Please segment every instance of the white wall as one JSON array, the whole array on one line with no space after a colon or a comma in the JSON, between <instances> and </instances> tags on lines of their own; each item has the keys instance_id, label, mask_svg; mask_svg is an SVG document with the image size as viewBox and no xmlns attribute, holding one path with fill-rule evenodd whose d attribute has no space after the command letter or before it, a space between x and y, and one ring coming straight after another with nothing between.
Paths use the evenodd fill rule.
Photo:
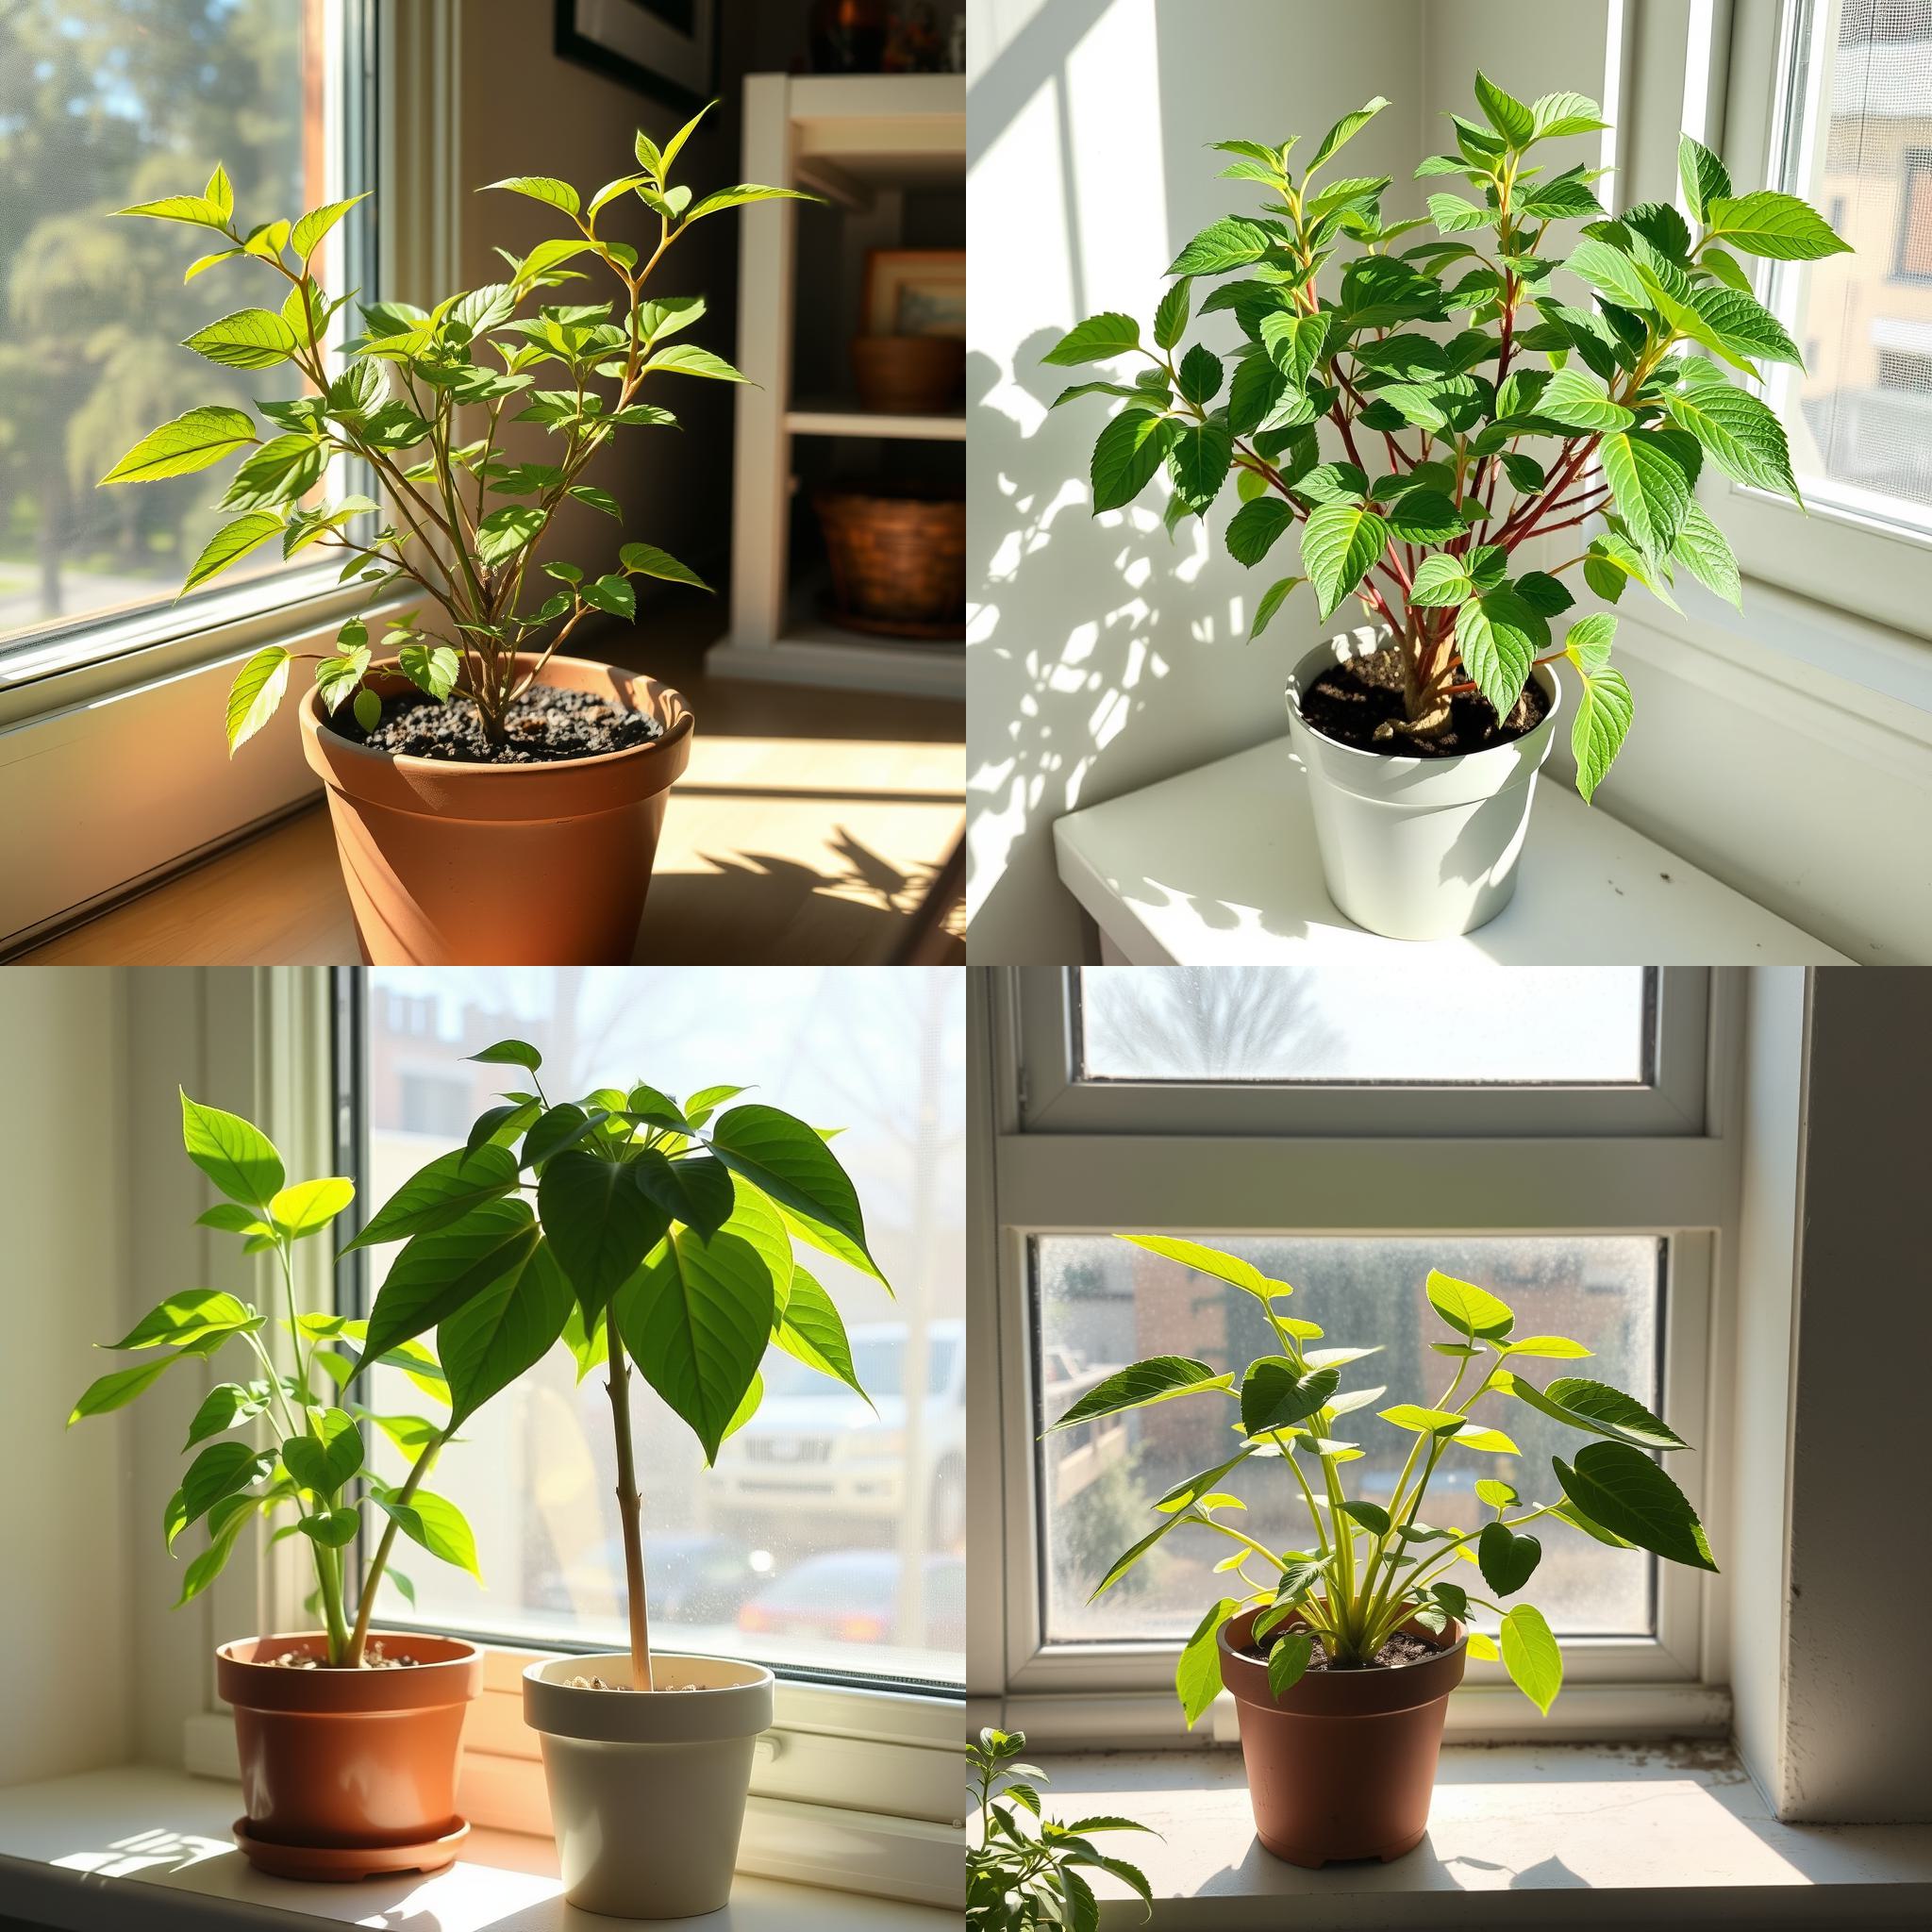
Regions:
<instances>
[{"instance_id":1,"label":"white wall","mask_svg":"<svg viewBox=\"0 0 1932 1932\"><path fill-rule=\"evenodd\" d=\"M92 1347L125 1333L125 1190L124 974L117 969L12 969L0 986L0 1058L9 1087L0 1153L8 1206L0 1299L6 1343L0 1350L0 1470L7 1472L7 1572L0 1601L0 1786L123 1762L133 1741L131 1543L154 1525L135 1523L130 1498L135 1445L125 1411L64 1427L72 1402L93 1378L127 1362Z\"/></svg>"},{"instance_id":2,"label":"white wall","mask_svg":"<svg viewBox=\"0 0 1932 1932\"><path fill-rule=\"evenodd\" d=\"M1441 109L1460 106L1478 64L1523 96L1565 86L1622 102L1610 205L1674 193L1676 128L1704 110L1686 96L1687 43L1701 12L1687 0L1367 0L1341 7L1231 0L979 0L972 10L969 90L971 396L969 689L970 947L976 961L1062 962L1082 957L1085 920L1055 876L1050 826L1058 816L1281 734L1283 671L1321 628L1305 601L1248 647L1252 599L1273 574L1245 571L1224 552L1224 508L1171 543L1147 508L1091 517L1086 467L1106 407L1096 398L1045 414L1068 372L1041 369L1038 357L1072 320L1110 307L1148 319L1174 253L1207 220L1241 205L1204 144L1227 136L1315 138L1342 110L1379 92L1394 102L1349 151L1349 172L1392 174L1391 211L1419 208L1414 161L1443 145ZM1620 647L1638 723L1598 805L1862 962L1932 961L1932 648L1749 584L1745 617L1649 615L1642 592L1625 597ZM1740 188L1761 181L1761 164L1734 157ZM1568 783L1571 760L1559 746L1550 779Z\"/></svg>"}]
</instances>

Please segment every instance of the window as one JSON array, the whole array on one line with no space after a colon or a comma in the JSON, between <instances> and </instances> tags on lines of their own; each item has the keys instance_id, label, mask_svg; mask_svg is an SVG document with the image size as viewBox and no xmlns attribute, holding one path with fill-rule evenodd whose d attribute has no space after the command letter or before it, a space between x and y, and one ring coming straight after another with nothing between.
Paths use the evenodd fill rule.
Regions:
<instances>
[{"instance_id":1,"label":"window","mask_svg":"<svg viewBox=\"0 0 1932 1932\"><path fill-rule=\"evenodd\" d=\"M1344 1371L1344 1388L1390 1391L1346 1418L1364 1500L1386 1500L1407 1445L1375 1410L1438 1397L1452 1368L1427 1349L1441 1332L1423 1295L1430 1267L1490 1286L1516 1308L1524 1331L1571 1335L1594 1352L1580 1372L1624 1389L1697 1441L1711 1402L1709 1341L1719 1241L1735 1197L1735 1152L1725 1133L1735 1028L1731 975L1686 970L1475 973L1424 992L1407 976L1412 1010L1391 1020L1387 985L1357 971L1238 968L1198 972L1009 969L985 975L988 1205L969 1294L993 1332L975 1458L998 1498L985 1565L974 1544L972 1686L998 1685L1008 1718L1052 1748L1172 1740L1183 1724L1171 1690L1175 1655L1202 1611L1220 1550L1177 1534L1095 1604L1089 1597L1109 1562L1149 1529L1154 1499L1226 1454L1212 1397L1160 1403L1044 1436L1084 1391L1127 1361L1175 1353L1238 1371L1271 1348L1249 1296L1113 1238L1118 1231L1179 1235L1244 1256L1298 1291L1288 1311L1324 1325L1325 1346L1379 1346L1382 1353ZM1564 1645L1569 1681L1591 1689L1555 1719L1584 1735L1620 1693L1706 1698L1699 1577L1553 1528L1534 1594ZM1476 1477L1498 1474L1541 1500L1575 1440L1529 1407L1493 1395L1480 1413L1512 1439L1517 1453L1443 1465L1424 1514L1436 1526L1472 1526ZM1293 1547L1296 1516L1263 1474L1233 1484L1257 1534ZM1710 1522L1702 1457L1673 1457L1672 1473ZM1497 1665L1469 1670L1473 1695L1505 1683ZM1490 1722L1479 1701L1457 1723L1464 1733ZM1231 1077L1255 1058L1264 1078Z\"/></svg>"},{"instance_id":2,"label":"window","mask_svg":"<svg viewBox=\"0 0 1932 1932\"><path fill-rule=\"evenodd\" d=\"M1932 155L1923 150L1911 150L1907 154L1898 240L1896 274L1903 278L1932 278ZM1833 206L1842 216L1843 197L1836 197Z\"/></svg>"},{"instance_id":3,"label":"window","mask_svg":"<svg viewBox=\"0 0 1932 1932\"><path fill-rule=\"evenodd\" d=\"M241 213L293 214L365 187L360 6L354 0L297 6L287 0L25 0L0 14L0 175L8 188L0 220L0 685L110 653L142 614L175 626L333 584L334 568L286 569L272 545L172 612L186 569L221 521L208 474L98 492L92 483L150 427L198 404L281 399L297 392L291 369L240 372L201 360L178 344L211 317L265 297L235 263L183 283L195 237L174 223L107 220L109 210L165 193L198 191L218 160L230 172ZM325 286L372 290L367 215L331 234L316 262Z\"/></svg>"},{"instance_id":4,"label":"window","mask_svg":"<svg viewBox=\"0 0 1932 1932\"><path fill-rule=\"evenodd\" d=\"M812 1265L841 1307L872 1406L776 1352L767 1359L765 1403L706 1471L695 1441L641 1382L633 1384L655 1636L680 1646L754 1656L786 1670L860 1682L950 1686L961 1681L965 1614L963 1014L958 973L941 969L662 969L373 971L345 978L352 998L367 977L354 1093L362 1112L362 1198L370 1208L463 1134L514 1070L469 1063L463 1057L508 1034L539 1046L553 1096L622 1076L684 1094L721 1078L758 1078L760 1098L842 1131L837 1147L864 1204L869 1238L897 1297L827 1257ZM414 1565L415 1607L390 1593L381 1613L534 1646L623 1647L623 1559L614 1508L608 1400L600 1375L578 1385L561 1349L480 1412L437 1480L472 1522L489 1592L444 1565ZM377 1372L376 1407L409 1413L421 1400L400 1374ZM394 1250L377 1250L361 1294L380 1281Z\"/></svg>"}]
</instances>

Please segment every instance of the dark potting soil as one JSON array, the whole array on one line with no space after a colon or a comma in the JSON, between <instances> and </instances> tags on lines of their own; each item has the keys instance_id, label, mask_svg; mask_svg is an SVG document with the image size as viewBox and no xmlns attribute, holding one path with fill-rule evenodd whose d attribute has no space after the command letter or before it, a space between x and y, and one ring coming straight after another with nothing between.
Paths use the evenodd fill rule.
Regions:
<instances>
[{"instance_id":1,"label":"dark potting soil","mask_svg":"<svg viewBox=\"0 0 1932 1932\"><path fill-rule=\"evenodd\" d=\"M1401 662L1396 651L1384 651L1325 670L1301 698L1302 716L1310 727L1351 747L1392 756L1440 758L1462 755L1507 743L1532 730L1549 711L1548 698L1533 679L1528 682L1507 720L1499 727L1493 707L1477 693L1452 697L1450 727L1440 736L1417 738L1405 724Z\"/></svg>"},{"instance_id":2,"label":"dark potting soil","mask_svg":"<svg viewBox=\"0 0 1932 1932\"><path fill-rule=\"evenodd\" d=\"M414 690L384 698L382 718L365 737L345 705L328 719L329 726L344 737L391 754L479 764L521 764L565 761L622 751L661 738L663 725L644 712L629 710L593 692L538 686L511 706L506 720L507 742L492 745L485 736L477 708L470 699L458 695L441 705Z\"/></svg>"},{"instance_id":3,"label":"dark potting soil","mask_svg":"<svg viewBox=\"0 0 1932 1932\"><path fill-rule=\"evenodd\" d=\"M1438 1655L1440 1647L1406 1631L1397 1631L1387 1640L1370 1665L1344 1666L1334 1664L1319 1639L1315 1642L1307 1668L1308 1672L1399 1666L1423 1660ZM1236 1647L1241 1655L1257 1662L1266 1663L1266 1650L1251 1641Z\"/></svg>"}]
</instances>

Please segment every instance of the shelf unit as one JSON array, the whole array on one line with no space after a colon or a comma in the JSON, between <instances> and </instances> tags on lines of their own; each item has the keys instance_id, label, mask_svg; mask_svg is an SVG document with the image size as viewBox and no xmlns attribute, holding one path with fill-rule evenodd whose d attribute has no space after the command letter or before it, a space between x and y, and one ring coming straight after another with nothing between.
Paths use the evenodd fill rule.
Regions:
<instances>
[{"instance_id":1,"label":"shelf unit","mask_svg":"<svg viewBox=\"0 0 1932 1932\"><path fill-rule=\"evenodd\" d=\"M820 616L791 555L795 438L875 439L883 442L963 443L966 418L867 412L851 394L793 394L800 203L777 200L744 209L741 243L739 366L755 386L739 390L736 419L731 631L707 656L707 670L714 675L964 698L964 643L914 641L845 631ZM803 76L754 74L744 81L744 179L810 190L862 225L909 190L964 189L965 105L964 77L950 75Z\"/></svg>"}]
</instances>

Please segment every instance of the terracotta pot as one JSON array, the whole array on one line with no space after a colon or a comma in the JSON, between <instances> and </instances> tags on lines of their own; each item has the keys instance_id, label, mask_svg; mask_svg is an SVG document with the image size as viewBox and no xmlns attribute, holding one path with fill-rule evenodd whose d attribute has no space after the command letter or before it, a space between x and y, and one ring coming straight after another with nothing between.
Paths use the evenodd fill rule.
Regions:
<instances>
[{"instance_id":1,"label":"terracotta pot","mask_svg":"<svg viewBox=\"0 0 1932 1932\"><path fill-rule=\"evenodd\" d=\"M475 1644L436 1636L378 1633L390 1652L419 1660L406 1668L345 1670L290 1668L263 1661L289 1654L325 1656L327 1641L320 1632L242 1640L216 1650L218 1692L233 1707L246 1818L238 1824L237 1840L254 1863L291 1875L356 1878L388 1869L434 1869L449 1862L468 1827L456 1812L455 1787L464 1713L482 1688L482 1656Z\"/></svg>"},{"instance_id":2,"label":"terracotta pot","mask_svg":"<svg viewBox=\"0 0 1932 1932\"><path fill-rule=\"evenodd\" d=\"M1433 1657L1396 1667L1307 1674L1278 1701L1269 1693L1266 1664L1236 1649L1248 1636L1258 1609L1231 1618L1218 1633L1224 1682L1236 1700L1242 1751L1258 1839L1266 1850L1297 1866L1317 1868L1333 1859L1393 1859L1412 1849L1425 1833L1448 1695L1462 1679L1467 1644L1461 1625L1452 1621L1441 1638L1410 1624L1410 1633L1444 1646Z\"/></svg>"},{"instance_id":3,"label":"terracotta pot","mask_svg":"<svg viewBox=\"0 0 1932 1932\"><path fill-rule=\"evenodd\" d=\"M325 784L364 961L384 964L628 963L635 946L670 787L687 766L695 721L678 692L646 676L583 659L553 658L540 679L544 685L592 691L656 716L665 728L661 739L623 751L567 762L501 766L455 762L376 752L325 725L318 695L311 691L299 710L305 755ZM409 687L394 674L370 681L385 694Z\"/></svg>"},{"instance_id":4,"label":"terracotta pot","mask_svg":"<svg viewBox=\"0 0 1932 1932\"><path fill-rule=\"evenodd\" d=\"M625 1686L632 1680L628 1653L563 1657L530 1665L524 1674L524 1717L539 1735L566 1901L582 1910L627 1919L682 1919L720 1910L729 1902L757 1739L773 1723L774 1676L763 1667L730 1658L652 1653L653 1694L574 1687L569 1680L580 1674Z\"/></svg>"}]
</instances>

